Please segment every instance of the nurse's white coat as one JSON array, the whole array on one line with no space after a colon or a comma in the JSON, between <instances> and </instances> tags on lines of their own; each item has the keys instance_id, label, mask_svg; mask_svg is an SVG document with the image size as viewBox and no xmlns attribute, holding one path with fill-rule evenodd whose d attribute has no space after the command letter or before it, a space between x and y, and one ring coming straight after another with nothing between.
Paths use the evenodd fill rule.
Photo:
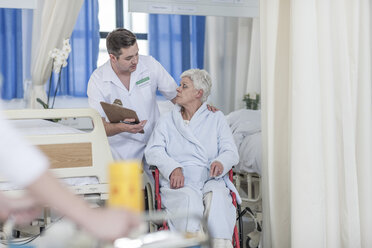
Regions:
<instances>
[{"instance_id":1,"label":"nurse's white coat","mask_svg":"<svg viewBox=\"0 0 372 248\"><path fill-rule=\"evenodd\" d=\"M177 85L174 80L161 65L160 63L150 56L146 56L140 55L136 70L131 73L130 84L129 90L123 85L113 70L109 61L94 71L88 83L88 90L87 90L89 105L100 113L102 117L106 116L100 104L101 101L113 103L115 99L120 99L124 107L135 110L140 120L147 120L144 130L144 134L139 133L135 134L125 132L109 137L108 138L114 159L138 159L142 160L144 149L159 116L159 110L156 101L156 90L160 91L166 99L171 100L177 95L176 91Z\"/></svg>"}]
</instances>

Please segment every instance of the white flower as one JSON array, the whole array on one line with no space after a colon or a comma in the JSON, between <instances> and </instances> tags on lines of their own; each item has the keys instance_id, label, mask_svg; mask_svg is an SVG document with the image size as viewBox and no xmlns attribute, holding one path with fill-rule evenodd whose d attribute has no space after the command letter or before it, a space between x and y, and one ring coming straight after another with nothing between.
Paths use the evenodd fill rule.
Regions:
<instances>
[{"instance_id":1,"label":"white flower","mask_svg":"<svg viewBox=\"0 0 372 248\"><path fill-rule=\"evenodd\" d=\"M61 58L66 59L68 58L69 53L67 51L63 51L63 49L60 53Z\"/></svg>"},{"instance_id":2,"label":"white flower","mask_svg":"<svg viewBox=\"0 0 372 248\"><path fill-rule=\"evenodd\" d=\"M63 51L67 52L67 53L71 52L71 46L66 46L68 47L63 47Z\"/></svg>"},{"instance_id":3,"label":"white flower","mask_svg":"<svg viewBox=\"0 0 372 248\"><path fill-rule=\"evenodd\" d=\"M69 39L65 39L63 42L63 46L62 49L53 48L55 49L53 49L48 53L49 57L53 59L53 70L55 73L59 73L62 67L68 66L67 65L67 59L71 51L71 47L69 43Z\"/></svg>"},{"instance_id":4,"label":"white flower","mask_svg":"<svg viewBox=\"0 0 372 248\"><path fill-rule=\"evenodd\" d=\"M63 42L63 46L65 47L66 46L70 46L69 41L69 39L65 39Z\"/></svg>"},{"instance_id":5,"label":"white flower","mask_svg":"<svg viewBox=\"0 0 372 248\"><path fill-rule=\"evenodd\" d=\"M55 62L53 62L57 65L62 65L64 61L64 57L59 56L55 58Z\"/></svg>"},{"instance_id":6,"label":"white flower","mask_svg":"<svg viewBox=\"0 0 372 248\"><path fill-rule=\"evenodd\" d=\"M58 74L61 70L61 67L60 66L56 66L55 68L54 66L54 72Z\"/></svg>"}]
</instances>

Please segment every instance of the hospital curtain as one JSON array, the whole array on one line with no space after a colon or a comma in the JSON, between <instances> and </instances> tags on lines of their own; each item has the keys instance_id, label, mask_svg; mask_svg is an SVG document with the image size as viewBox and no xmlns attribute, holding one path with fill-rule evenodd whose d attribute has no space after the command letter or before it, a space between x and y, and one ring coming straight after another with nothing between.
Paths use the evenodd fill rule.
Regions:
<instances>
[{"instance_id":1,"label":"hospital curtain","mask_svg":"<svg viewBox=\"0 0 372 248\"><path fill-rule=\"evenodd\" d=\"M35 101L39 98L46 102L46 94L44 86L48 78L49 78L52 67L52 61L47 54L54 48L61 48L63 40L70 37L72 30L74 26L81 7L83 3L83 0L39 0L38 6L40 6L34 13L34 17L33 48L31 69L32 85L29 98L29 107L34 108L39 108L42 106Z\"/></svg>"},{"instance_id":2,"label":"hospital curtain","mask_svg":"<svg viewBox=\"0 0 372 248\"><path fill-rule=\"evenodd\" d=\"M177 82L182 72L191 68L203 68L204 54L204 49L205 17L199 16L172 15L154 14L150 14L149 21L149 35L148 39L149 43L149 53L163 65L164 67Z\"/></svg>"},{"instance_id":3,"label":"hospital curtain","mask_svg":"<svg viewBox=\"0 0 372 248\"><path fill-rule=\"evenodd\" d=\"M262 61L262 74L263 162L263 213L264 247L372 247L372 149L372 108L371 63L371 4L369 0L306 0L262 0L260 6Z\"/></svg>"},{"instance_id":4,"label":"hospital curtain","mask_svg":"<svg viewBox=\"0 0 372 248\"><path fill-rule=\"evenodd\" d=\"M62 70L61 79L61 83L59 87L57 95L68 95L78 97L86 97L87 88L87 84L91 74L97 66L97 62L99 49L99 40L100 38L99 33L98 10L98 0L85 0L82 6L70 38L70 43L72 49L68 59L68 63L66 68ZM58 75L55 75L51 93L53 93L57 84Z\"/></svg>"},{"instance_id":5,"label":"hospital curtain","mask_svg":"<svg viewBox=\"0 0 372 248\"><path fill-rule=\"evenodd\" d=\"M22 10L18 9L8 9L0 8L0 74L3 78L3 85L0 86L1 99L5 99L8 100L14 98L23 98L23 77L22 54Z\"/></svg>"},{"instance_id":6,"label":"hospital curtain","mask_svg":"<svg viewBox=\"0 0 372 248\"><path fill-rule=\"evenodd\" d=\"M244 107L243 96L248 93L260 93L261 88L260 45L259 18L253 18L219 17L208 16L206 20L205 65L205 69L211 74L213 85L209 102L221 109L226 115L230 112Z\"/></svg>"}]
</instances>

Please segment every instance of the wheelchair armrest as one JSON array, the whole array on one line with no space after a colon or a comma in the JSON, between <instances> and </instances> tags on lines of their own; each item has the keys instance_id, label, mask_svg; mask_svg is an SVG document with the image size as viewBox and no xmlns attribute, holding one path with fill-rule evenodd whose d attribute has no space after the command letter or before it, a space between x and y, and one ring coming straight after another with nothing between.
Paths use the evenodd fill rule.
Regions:
<instances>
[{"instance_id":1,"label":"wheelchair armrest","mask_svg":"<svg viewBox=\"0 0 372 248\"><path fill-rule=\"evenodd\" d=\"M232 183L233 183L233 169L230 169L228 173L229 173L229 178Z\"/></svg>"},{"instance_id":2,"label":"wheelchair armrest","mask_svg":"<svg viewBox=\"0 0 372 248\"><path fill-rule=\"evenodd\" d=\"M160 190L160 173L158 168L154 165L149 165L149 169L151 170L154 180L155 184L155 190L154 188L155 194L155 208L157 211L161 211L162 209L161 199ZM168 230L169 228L166 221L163 221L162 227L159 228L159 230Z\"/></svg>"},{"instance_id":3,"label":"wheelchair armrest","mask_svg":"<svg viewBox=\"0 0 372 248\"><path fill-rule=\"evenodd\" d=\"M155 207L159 212L161 209L161 204L160 187L160 176L159 169L154 165L149 165L149 168L153 176L155 185L154 192L155 190Z\"/></svg>"}]
</instances>

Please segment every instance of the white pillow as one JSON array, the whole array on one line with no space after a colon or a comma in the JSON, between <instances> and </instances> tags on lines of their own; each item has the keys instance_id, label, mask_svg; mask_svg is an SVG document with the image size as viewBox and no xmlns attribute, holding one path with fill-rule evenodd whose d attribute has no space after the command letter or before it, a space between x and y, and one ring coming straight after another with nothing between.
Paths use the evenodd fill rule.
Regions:
<instances>
[{"instance_id":1,"label":"white pillow","mask_svg":"<svg viewBox=\"0 0 372 248\"><path fill-rule=\"evenodd\" d=\"M240 109L236 111L232 112L226 116L228 122L230 126L231 130L233 134L237 134L239 133L244 136L251 135L253 134L261 131L261 111L259 110Z\"/></svg>"}]
</instances>

